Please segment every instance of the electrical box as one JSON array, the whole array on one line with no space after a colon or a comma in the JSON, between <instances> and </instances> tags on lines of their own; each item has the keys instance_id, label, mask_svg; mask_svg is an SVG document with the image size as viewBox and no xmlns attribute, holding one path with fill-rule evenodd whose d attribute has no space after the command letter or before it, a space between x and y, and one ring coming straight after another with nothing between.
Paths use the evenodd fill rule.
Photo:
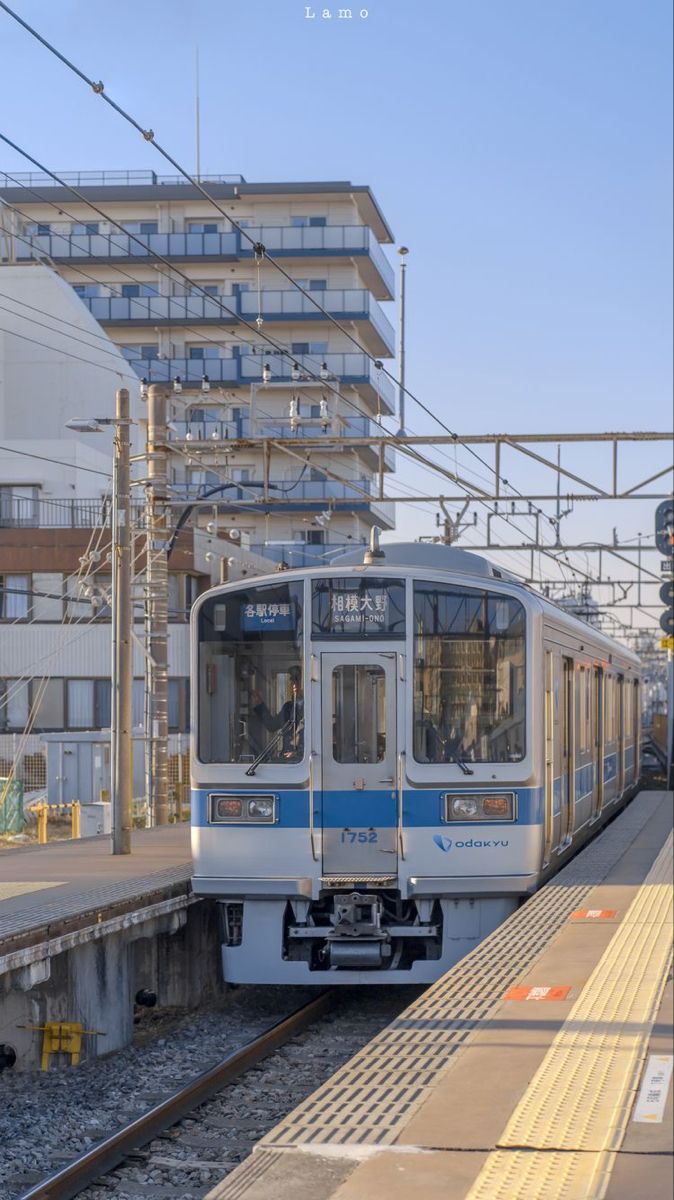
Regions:
<instances>
[{"instance_id":1,"label":"electrical box","mask_svg":"<svg viewBox=\"0 0 674 1200\"><path fill-rule=\"evenodd\" d=\"M85 838L112 833L112 815L110 802L99 801L80 805L80 823L81 837Z\"/></svg>"}]
</instances>

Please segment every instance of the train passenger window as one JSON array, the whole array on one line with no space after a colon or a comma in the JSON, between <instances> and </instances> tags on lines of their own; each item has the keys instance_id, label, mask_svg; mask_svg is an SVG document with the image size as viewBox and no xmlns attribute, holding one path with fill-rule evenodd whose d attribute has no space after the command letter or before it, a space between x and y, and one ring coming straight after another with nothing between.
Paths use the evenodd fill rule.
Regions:
<instances>
[{"instance_id":1,"label":"train passenger window","mask_svg":"<svg viewBox=\"0 0 674 1200\"><path fill-rule=\"evenodd\" d=\"M417 762L438 763L460 760L475 762L509 762L522 760L525 753L525 609L516 599L481 590L414 582L414 756Z\"/></svg>"},{"instance_id":2,"label":"train passenger window","mask_svg":"<svg viewBox=\"0 0 674 1200\"><path fill-rule=\"evenodd\" d=\"M380 666L367 665L345 665L335 668L332 678L333 758L338 763L374 763L383 761L386 752L385 701L385 672Z\"/></svg>"},{"instance_id":3,"label":"train passenger window","mask_svg":"<svg viewBox=\"0 0 674 1200\"><path fill-rule=\"evenodd\" d=\"M302 760L304 752L304 715L302 630L303 584L294 583L247 587L206 599L199 613L198 710L198 757L203 762L292 764Z\"/></svg>"}]
</instances>

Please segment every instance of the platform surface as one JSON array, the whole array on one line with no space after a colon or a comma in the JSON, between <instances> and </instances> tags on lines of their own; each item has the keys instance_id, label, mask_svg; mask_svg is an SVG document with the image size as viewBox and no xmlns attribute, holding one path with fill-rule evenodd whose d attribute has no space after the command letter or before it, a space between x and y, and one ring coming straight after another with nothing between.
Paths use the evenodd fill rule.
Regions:
<instances>
[{"instance_id":1,"label":"platform surface","mask_svg":"<svg viewBox=\"0 0 674 1200\"><path fill-rule=\"evenodd\" d=\"M88 919L91 913L104 913L112 907L136 902L172 889L187 886L192 872L189 824L176 824L159 828L133 831L131 855L112 855L109 836L55 842L42 846L0 850L0 955L10 942L44 934L64 923Z\"/></svg>"},{"instance_id":2,"label":"platform surface","mask_svg":"<svg viewBox=\"0 0 674 1200\"><path fill-rule=\"evenodd\" d=\"M248 1159L209 1193L209 1200L389 1200L634 1200L670 1200L672 1193L672 1085L666 1081L672 1062L672 793L643 791L590 845L475 950L453 968L262 1140Z\"/></svg>"}]
</instances>

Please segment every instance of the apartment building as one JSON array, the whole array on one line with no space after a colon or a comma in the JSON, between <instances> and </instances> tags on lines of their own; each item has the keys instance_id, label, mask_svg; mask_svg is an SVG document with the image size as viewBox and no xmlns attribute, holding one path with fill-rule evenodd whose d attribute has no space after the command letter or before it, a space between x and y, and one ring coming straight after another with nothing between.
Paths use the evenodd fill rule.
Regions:
<instances>
[{"instance_id":1,"label":"apartment building","mask_svg":"<svg viewBox=\"0 0 674 1200\"><path fill-rule=\"evenodd\" d=\"M378 363L394 356L394 331L382 306L394 299L394 272L382 248L394 238L369 187L343 182L249 183L239 176L206 177L202 182L219 206L244 232L240 232L188 182L147 172L104 172L64 176L83 200L43 176L0 177L1 222L0 255L18 264L42 258L49 261L120 350L140 381L177 383L171 413L171 480L175 497L198 498L218 487L211 513L202 511L201 520L222 535L234 528L256 564L260 556L293 566L321 564L347 545L366 541L373 523L390 530L394 524L393 506L378 499L386 475L396 466L391 450L382 455L370 445L335 446L336 437L376 437L376 419L393 413L394 389ZM259 243L309 295L305 296L264 257L259 262L251 243ZM262 440L282 437L297 443L283 449ZM301 444L311 437L310 452Z\"/></svg>"}]
</instances>

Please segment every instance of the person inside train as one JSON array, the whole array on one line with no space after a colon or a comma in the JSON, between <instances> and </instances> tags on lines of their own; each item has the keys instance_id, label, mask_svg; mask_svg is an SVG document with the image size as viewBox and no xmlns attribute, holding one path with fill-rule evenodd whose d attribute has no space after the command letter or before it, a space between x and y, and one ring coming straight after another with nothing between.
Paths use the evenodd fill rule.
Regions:
<instances>
[{"instance_id":1,"label":"person inside train","mask_svg":"<svg viewBox=\"0 0 674 1200\"><path fill-rule=\"evenodd\" d=\"M267 731L278 734L281 742L282 756L288 759L295 759L301 756L303 748L304 704L301 667L291 666L288 672L291 695L282 705L276 714L272 713L258 691L253 691L252 696L254 705L253 712Z\"/></svg>"}]
</instances>

